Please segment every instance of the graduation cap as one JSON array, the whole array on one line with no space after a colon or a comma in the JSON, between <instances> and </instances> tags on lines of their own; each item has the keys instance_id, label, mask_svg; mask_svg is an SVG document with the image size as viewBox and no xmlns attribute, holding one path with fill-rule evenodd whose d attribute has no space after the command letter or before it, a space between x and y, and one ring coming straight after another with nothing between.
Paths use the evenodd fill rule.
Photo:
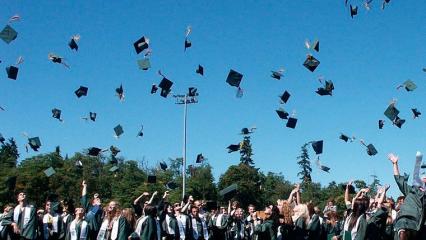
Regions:
<instances>
[{"instance_id":1,"label":"graduation cap","mask_svg":"<svg viewBox=\"0 0 426 240\"><path fill-rule=\"evenodd\" d=\"M379 129L382 129L384 126L384 120L379 120L378 123Z\"/></svg>"},{"instance_id":2,"label":"graduation cap","mask_svg":"<svg viewBox=\"0 0 426 240\"><path fill-rule=\"evenodd\" d=\"M287 103L287 102L291 95L288 91L285 91L280 97L281 103Z\"/></svg>"},{"instance_id":3,"label":"graduation cap","mask_svg":"<svg viewBox=\"0 0 426 240\"><path fill-rule=\"evenodd\" d=\"M122 126L120 124L118 125L113 129L115 133L115 137L117 137L117 138L124 133Z\"/></svg>"},{"instance_id":4,"label":"graduation cap","mask_svg":"<svg viewBox=\"0 0 426 240\"><path fill-rule=\"evenodd\" d=\"M286 127L294 129L296 127L297 123L297 119L293 117L290 117L287 122Z\"/></svg>"},{"instance_id":5,"label":"graduation cap","mask_svg":"<svg viewBox=\"0 0 426 240\"><path fill-rule=\"evenodd\" d=\"M204 73L204 69L203 66L199 65L198 66L197 70L196 68L196 73L202 75L203 77Z\"/></svg>"},{"instance_id":6,"label":"graduation cap","mask_svg":"<svg viewBox=\"0 0 426 240\"><path fill-rule=\"evenodd\" d=\"M171 181L169 182L167 182L165 186L166 186L167 189L174 190L177 188L178 188L178 184L174 183L176 182Z\"/></svg>"},{"instance_id":7,"label":"graduation cap","mask_svg":"<svg viewBox=\"0 0 426 240\"><path fill-rule=\"evenodd\" d=\"M78 47L77 42L78 41L80 37L79 35L76 35L72 37L69 42L68 45L69 46L71 50L75 50L78 51Z\"/></svg>"},{"instance_id":8,"label":"graduation cap","mask_svg":"<svg viewBox=\"0 0 426 240\"><path fill-rule=\"evenodd\" d=\"M17 34L18 34L10 25L6 25L0 33L0 38L5 42L8 44L17 38Z\"/></svg>"},{"instance_id":9,"label":"graduation cap","mask_svg":"<svg viewBox=\"0 0 426 240\"><path fill-rule=\"evenodd\" d=\"M227 83L231 86L237 87L239 88L241 81L243 77L243 75L242 74L231 69L226 80Z\"/></svg>"},{"instance_id":10,"label":"graduation cap","mask_svg":"<svg viewBox=\"0 0 426 240\"><path fill-rule=\"evenodd\" d=\"M52 117L61 121L62 120L61 117L61 110L56 108L52 109Z\"/></svg>"},{"instance_id":11,"label":"graduation cap","mask_svg":"<svg viewBox=\"0 0 426 240\"><path fill-rule=\"evenodd\" d=\"M350 6L350 14L352 19L353 17L354 16L358 14L358 6L355 6L355 7L351 5Z\"/></svg>"},{"instance_id":12,"label":"graduation cap","mask_svg":"<svg viewBox=\"0 0 426 240\"><path fill-rule=\"evenodd\" d=\"M278 108L280 109L276 110L277 115L278 113L279 118L284 119L288 119L289 113L288 113L282 108Z\"/></svg>"},{"instance_id":13,"label":"graduation cap","mask_svg":"<svg viewBox=\"0 0 426 240\"><path fill-rule=\"evenodd\" d=\"M95 157L99 155L102 150L102 149L96 147L92 147L88 149L88 155L92 156L96 156Z\"/></svg>"},{"instance_id":14,"label":"graduation cap","mask_svg":"<svg viewBox=\"0 0 426 240\"><path fill-rule=\"evenodd\" d=\"M154 83L151 88L151 94L155 94L157 92L158 88Z\"/></svg>"},{"instance_id":15,"label":"graduation cap","mask_svg":"<svg viewBox=\"0 0 426 240\"><path fill-rule=\"evenodd\" d=\"M339 138L340 139L346 142L348 142L349 138L347 135L343 134L341 134Z\"/></svg>"},{"instance_id":16,"label":"graduation cap","mask_svg":"<svg viewBox=\"0 0 426 240\"><path fill-rule=\"evenodd\" d=\"M161 161L160 164L160 168L164 171L166 171L168 167L167 163L165 161Z\"/></svg>"},{"instance_id":17,"label":"graduation cap","mask_svg":"<svg viewBox=\"0 0 426 240\"><path fill-rule=\"evenodd\" d=\"M200 154L198 154L196 159L196 163L200 163L204 161L205 158L204 157L201 152Z\"/></svg>"},{"instance_id":18,"label":"graduation cap","mask_svg":"<svg viewBox=\"0 0 426 240\"><path fill-rule=\"evenodd\" d=\"M284 70L282 69L281 69L277 71L271 71L271 77L275 79L280 80L283 75Z\"/></svg>"},{"instance_id":19,"label":"graduation cap","mask_svg":"<svg viewBox=\"0 0 426 240\"><path fill-rule=\"evenodd\" d=\"M398 117L397 116L393 123L399 128L401 128L403 124L404 124L406 120L404 119L402 119Z\"/></svg>"},{"instance_id":20,"label":"graduation cap","mask_svg":"<svg viewBox=\"0 0 426 240\"><path fill-rule=\"evenodd\" d=\"M323 151L323 140L319 140L321 141L315 141L311 143L312 147L316 154L321 154Z\"/></svg>"},{"instance_id":21,"label":"graduation cap","mask_svg":"<svg viewBox=\"0 0 426 240\"><path fill-rule=\"evenodd\" d=\"M191 41L189 39L185 38L184 49L185 52L186 50L186 49L191 47L192 45Z\"/></svg>"},{"instance_id":22,"label":"graduation cap","mask_svg":"<svg viewBox=\"0 0 426 240\"><path fill-rule=\"evenodd\" d=\"M124 89L121 83L120 86L121 87L116 88L115 91L117 95L121 101L124 99Z\"/></svg>"},{"instance_id":23,"label":"graduation cap","mask_svg":"<svg viewBox=\"0 0 426 240\"><path fill-rule=\"evenodd\" d=\"M197 89L198 88L193 87L189 87L188 94L189 97L193 97L198 96Z\"/></svg>"},{"instance_id":24,"label":"graduation cap","mask_svg":"<svg viewBox=\"0 0 426 240\"><path fill-rule=\"evenodd\" d=\"M228 153L235 152L235 151L239 151L240 149L240 144L232 144L227 147L228 151Z\"/></svg>"},{"instance_id":25,"label":"graduation cap","mask_svg":"<svg viewBox=\"0 0 426 240\"><path fill-rule=\"evenodd\" d=\"M145 70L149 70L147 69L151 68L151 66L149 58L143 58L145 59L138 60L137 63L138 64L140 69Z\"/></svg>"},{"instance_id":26,"label":"graduation cap","mask_svg":"<svg viewBox=\"0 0 426 240\"><path fill-rule=\"evenodd\" d=\"M309 54L308 54L306 59L304 63L303 64L306 68L312 72L314 72L316 68L317 68L320 63L320 61L316 59L316 58Z\"/></svg>"},{"instance_id":27,"label":"graduation cap","mask_svg":"<svg viewBox=\"0 0 426 240\"><path fill-rule=\"evenodd\" d=\"M229 185L229 186L225 188L220 191L219 190L219 195L225 198L225 200L231 199L237 192L238 190L238 185L234 183L235 184Z\"/></svg>"},{"instance_id":28,"label":"graduation cap","mask_svg":"<svg viewBox=\"0 0 426 240\"><path fill-rule=\"evenodd\" d=\"M29 138L28 141L29 146L35 151L39 151L38 150L41 146L41 142L39 138L40 137L32 137L34 138Z\"/></svg>"},{"instance_id":29,"label":"graduation cap","mask_svg":"<svg viewBox=\"0 0 426 240\"><path fill-rule=\"evenodd\" d=\"M48 169L44 170L44 174L48 177L49 177L55 174L56 172L53 167L49 167Z\"/></svg>"},{"instance_id":30,"label":"graduation cap","mask_svg":"<svg viewBox=\"0 0 426 240\"><path fill-rule=\"evenodd\" d=\"M401 85L396 88L398 89L402 87L403 87L407 90L405 91L414 91L417 87L417 86L413 81L409 80L406 81Z\"/></svg>"},{"instance_id":31,"label":"graduation cap","mask_svg":"<svg viewBox=\"0 0 426 240\"><path fill-rule=\"evenodd\" d=\"M370 144L366 145L363 140L359 141L361 142L361 144L365 146L366 148L367 146L367 153L369 156L373 156L377 154L378 153L376 149L373 144Z\"/></svg>"},{"instance_id":32,"label":"graduation cap","mask_svg":"<svg viewBox=\"0 0 426 240\"><path fill-rule=\"evenodd\" d=\"M137 135L137 137L143 137L144 133L143 132L143 125Z\"/></svg>"},{"instance_id":33,"label":"graduation cap","mask_svg":"<svg viewBox=\"0 0 426 240\"><path fill-rule=\"evenodd\" d=\"M168 79L164 77L163 78L159 85L159 88L161 88L161 92L160 95L165 98L167 98L167 97L171 90L171 88L173 84L173 82Z\"/></svg>"},{"instance_id":34,"label":"graduation cap","mask_svg":"<svg viewBox=\"0 0 426 240\"><path fill-rule=\"evenodd\" d=\"M418 111L417 108L412 108L411 111L412 109L414 119L420 116L421 114L422 113Z\"/></svg>"},{"instance_id":35,"label":"graduation cap","mask_svg":"<svg viewBox=\"0 0 426 240\"><path fill-rule=\"evenodd\" d=\"M319 169L328 173L329 173L330 168L321 164L320 161L319 157L318 156L316 163Z\"/></svg>"},{"instance_id":36,"label":"graduation cap","mask_svg":"<svg viewBox=\"0 0 426 240\"><path fill-rule=\"evenodd\" d=\"M8 66L10 67L6 67L6 69L7 75L9 79L15 80L17 79L18 71L19 71L18 67L12 66Z\"/></svg>"},{"instance_id":37,"label":"graduation cap","mask_svg":"<svg viewBox=\"0 0 426 240\"><path fill-rule=\"evenodd\" d=\"M398 116L399 112L399 110L395 108L395 104L394 102L390 104L386 110L385 109L384 115L393 122Z\"/></svg>"},{"instance_id":38,"label":"graduation cap","mask_svg":"<svg viewBox=\"0 0 426 240\"><path fill-rule=\"evenodd\" d=\"M252 129L246 128L242 128L241 131L242 136L243 135L247 135L253 133L255 128L250 128Z\"/></svg>"},{"instance_id":39,"label":"graduation cap","mask_svg":"<svg viewBox=\"0 0 426 240\"><path fill-rule=\"evenodd\" d=\"M350 194L355 194L356 193L355 188L353 185L349 185L348 188ZM346 185L342 185L342 190L345 191L346 191Z\"/></svg>"},{"instance_id":40,"label":"graduation cap","mask_svg":"<svg viewBox=\"0 0 426 240\"><path fill-rule=\"evenodd\" d=\"M112 155L113 156L115 156L120 152L122 151L117 147L113 146L109 146L111 147L109 148Z\"/></svg>"},{"instance_id":41,"label":"graduation cap","mask_svg":"<svg viewBox=\"0 0 426 240\"><path fill-rule=\"evenodd\" d=\"M115 172L119 170L119 167L117 166L112 166L109 170L109 171L114 173Z\"/></svg>"},{"instance_id":42,"label":"graduation cap","mask_svg":"<svg viewBox=\"0 0 426 240\"><path fill-rule=\"evenodd\" d=\"M326 81L325 86L320 88L317 88L319 89L315 92L321 96L329 95L332 96L332 92L334 89L334 85L332 81L330 80L331 81Z\"/></svg>"},{"instance_id":43,"label":"graduation cap","mask_svg":"<svg viewBox=\"0 0 426 240\"><path fill-rule=\"evenodd\" d=\"M68 68L69 68L69 66L66 62L65 64L64 58L61 57L53 53L49 53L48 55L48 59L54 63L58 63L63 65Z\"/></svg>"},{"instance_id":44,"label":"graduation cap","mask_svg":"<svg viewBox=\"0 0 426 240\"><path fill-rule=\"evenodd\" d=\"M306 48L314 50L318 52L319 52L319 40L316 40L311 44L309 40L306 40L305 43Z\"/></svg>"},{"instance_id":45,"label":"graduation cap","mask_svg":"<svg viewBox=\"0 0 426 240\"><path fill-rule=\"evenodd\" d=\"M145 50L146 49L148 49L149 45L149 39L144 37L144 36L142 37L133 44L136 52L138 54Z\"/></svg>"},{"instance_id":46,"label":"graduation cap","mask_svg":"<svg viewBox=\"0 0 426 240\"><path fill-rule=\"evenodd\" d=\"M149 175L147 179L147 182L150 183L155 184L157 179L156 180L156 176L154 175Z\"/></svg>"},{"instance_id":47,"label":"graduation cap","mask_svg":"<svg viewBox=\"0 0 426 240\"><path fill-rule=\"evenodd\" d=\"M90 112L89 115L90 120L95 121L97 116L97 113L93 112Z\"/></svg>"},{"instance_id":48,"label":"graduation cap","mask_svg":"<svg viewBox=\"0 0 426 240\"><path fill-rule=\"evenodd\" d=\"M87 96L88 90L88 88L84 86L81 86L74 92L77 97L79 98L83 96Z\"/></svg>"}]
</instances>

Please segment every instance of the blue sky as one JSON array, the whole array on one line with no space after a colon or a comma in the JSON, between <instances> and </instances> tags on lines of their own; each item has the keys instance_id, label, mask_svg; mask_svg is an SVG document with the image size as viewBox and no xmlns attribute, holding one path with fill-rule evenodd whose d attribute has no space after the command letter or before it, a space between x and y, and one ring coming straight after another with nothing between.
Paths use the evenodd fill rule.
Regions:
<instances>
[{"instance_id":1,"label":"blue sky","mask_svg":"<svg viewBox=\"0 0 426 240\"><path fill-rule=\"evenodd\" d=\"M197 153L203 153L213 167L216 180L231 165L239 163L239 153L227 154L226 146L241 140L240 128L256 125L257 130L252 136L255 164L263 171L282 172L288 180L297 181L298 166L295 161L304 142L324 139L324 152L321 157L322 163L332 168L330 175L314 168L313 179L325 184L331 181L343 182L352 179L372 180L370 174L376 174L382 182L392 184L391 194L398 194L392 175L392 166L386 158L388 152L400 154L402 170L412 173L416 150L426 151L424 138L425 122L423 117L413 120L410 108L426 109L423 97L425 93L425 35L423 30L426 22L425 5L420 1L392 1L383 12L380 8L381 1L374 0L372 10L366 11L361 5L357 16L352 20L343 1L241 1L101 1L2 1L0 22L5 25L11 16L18 13L23 20L11 24L19 33L17 39L9 45L0 41L1 69L14 63L19 56L25 57L17 81L8 80L4 69L0 79L0 105L7 109L0 113L0 132L6 137L15 137L18 142L22 159L38 153L23 151L27 139L20 134L25 131L31 136L40 136L43 145L39 153L52 152L57 144L69 155L92 146L107 147L113 144L122 150L121 155L127 159L146 160L152 167L161 160L182 155L183 118L183 106L175 105L172 96L166 99L150 93L151 84L160 82L159 69L174 83L172 90L174 94L186 92L188 87L198 87L199 103L188 107L188 163L194 163ZM132 43L142 36L150 37L153 53L151 60L152 68L147 71L139 71L136 61L143 57L135 53ZM385 118L383 113L392 98L398 99L397 106L406 122L400 130L387 120L384 129L378 130L377 121ZM283 108L290 112L295 111L298 122L296 129L288 129L274 111L280 106L278 97L285 89L293 95ZM320 39L320 52L312 54L322 62L313 74L301 65L308 52L304 45L305 39ZM230 68L244 74L241 86L244 90L243 98L235 98L236 89L225 83ZM321 97L314 92L319 86L318 76L332 80L335 85L333 96ZM46 56L51 52L65 57L71 68L50 62ZM419 86L415 91L396 90L396 86L408 79L413 80ZM364 147L358 142L360 138L375 145L379 153L373 157L368 156ZM73 34L80 34L79 52L72 52L66 45ZM187 25L192 25L191 46L185 53L182 49ZM89 87L89 96L77 99L73 92L81 85ZM270 71L285 67L285 75L280 81L270 78ZM348 143L338 140L341 132L358 137L356 142ZM115 95L115 90L122 83L127 97L121 103ZM63 124L50 116L54 107L63 110ZM113 137L113 127L121 123L125 133L118 140ZM80 120L90 112L98 112L96 123ZM204 78L194 73L199 63L206 69ZM141 124L144 124L144 138L135 138ZM351 0L360 6L362 1Z\"/></svg>"}]
</instances>

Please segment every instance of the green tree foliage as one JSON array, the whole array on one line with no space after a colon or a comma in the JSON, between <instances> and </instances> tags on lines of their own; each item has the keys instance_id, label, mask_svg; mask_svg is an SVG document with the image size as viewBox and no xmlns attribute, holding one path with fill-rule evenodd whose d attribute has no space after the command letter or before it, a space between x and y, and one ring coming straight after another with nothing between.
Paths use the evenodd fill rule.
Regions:
<instances>
[{"instance_id":1,"label":"green tree foliage","mask_svg":"<svg viewBox=\"0 0 426 240\"><path fill-rule=\"evenodd\" d=\"M217 194L216 187L214 183L214 178L212 172L212 167L208 163L204 163L200 166L195 168L195 173L189 178L188 183L188 194L193 196L196 199L217 200Z\"/></svg>"},{"instance_id":2,"label":"green tree foliage","mask_svg":"<svg viewBox=\"0 0 426 240\"><path fill-rule=\"evenodd\" d=\"M283 173L276 173L268 172L267 175L262 177L261 190L262 205L276 204L277 199L287 199L291 191L295 187L292 183L284 179Z\"/></svg>"},{"instance_id":3,"label":"green tree foliage","mask_svg":"<svg viewBox=\"0 0 426 240\"><path fill-rule=\"evenodd\" d=\"M259 174L258 169L243 163L238 164L240 165L234 165L229 167L227 171L220 177L218 185L218 190L221 190L232 184L236 183L238 186L238 194L234 196L234 200L239 201L243 207L247 207L249 203L261 206L262 202L260 186L261 175ZM221 200L223 201L223 197Z\"/></svg>"},{"instance_id":4,"label":"green tree foliage","mask_svg":"<svg viewBox=\"0 0 426 240\"><path fill-rule=\"evenodd\" d=\"M305 183L312 182L311 174L312 170L310 163L310 160L307 147L309 143L305 143L301 148L301 155L297 157L298 162L297 163L299 164L301 171L297 174L300 178L304 184Z\"/></svg>"},{"instance_id":5,"label":"green tree foliage","mask_svg":"<svg viewBox=\"0 0 426 240\"><path fill-rule=\"evenodd\" d=\"M1 182L0 189L0 203L2 204L9 203L14 201L14 195L16 176L16 170L17 160L19 157L17 146L15 140L12 138L0 147L0 184Z\"/></svg>"},{"instance_id":6,"label":"green tree foliage","mask_svg":"<svg viewBox=\"0 0 426 240\"><path fill-rule=\"evenodd\" d=\"M250 137L249 135L245 135L243 140L240 145L240 162L247 165L252 166L254 165L254 161L252 158L253 153L252 150L252 146L250 141Z\"/></svg>"}]
</instances>

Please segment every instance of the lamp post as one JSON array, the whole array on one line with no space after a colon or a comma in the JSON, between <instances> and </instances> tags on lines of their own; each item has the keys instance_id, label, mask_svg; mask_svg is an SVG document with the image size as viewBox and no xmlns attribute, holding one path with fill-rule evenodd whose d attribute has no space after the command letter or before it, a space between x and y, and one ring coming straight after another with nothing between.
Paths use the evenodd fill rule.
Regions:
<instances>
[{"instance_id":1,"label":"lamp post","mask_svg":"<svg viewBox=\"0 0 426 240\"><path fill-rule=\"evenodd\" d=\"M183 137L183 152L182 171L182 199L185 195L186 187L186 156L187 134L187 105L189 104L193 104L198 103L197 96L198 96L197 89L195 88L189 88L189 92L187 94L183 95L173 95L173 96L176 100L175 104L184 105L184 116L183 125L184 123L183 130L184 128Z\"/></svg>"}]
</instances>

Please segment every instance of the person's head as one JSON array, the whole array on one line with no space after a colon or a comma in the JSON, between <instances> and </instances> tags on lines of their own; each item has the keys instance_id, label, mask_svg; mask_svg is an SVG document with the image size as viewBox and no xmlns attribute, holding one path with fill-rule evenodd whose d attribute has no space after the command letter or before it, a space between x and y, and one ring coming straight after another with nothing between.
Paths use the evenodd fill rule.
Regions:
<instances>
[{"instance_id":1,"label":"person's head","mask_svg":"<svg viewBox=\"0 0 426 240\"><path fill-rule=\"evenodd\" d=\"M201 208L202 206L202 202L199 200L195 200L193 205L197 207L197 208Z\"/></svg>"},{"instance_id":2,"label":"person's head","mask_svg":"<svg viewBox=\"0 0 426 240\"><path fill-rule=\"evenodd\" d=\"M164 211L166 211L166 213L171 214L175 213L174 212L173 204L172 206L169 202L165 202L164 207Z\"/></svg>"},{"instance_id":3,"label":"person's head","mask_svg":"<svg viewBox=\"0 0 426 240\"><path fill-rule=\"evenodd\" d=\"M240 203L237 201L233 201L232 204L232 209L234 209L234 210L240 207Z\"/></svg>"},{"instance_id":4,"label":"person's head","mask_svg":"<svg viewBox=\"0 0 426 240\"><path fill-rule=\"evenodd\" d=\"M253 204L249 204L248 206L248 210L249 214L251 214L255 212L255 206Z\"/></svg>"},{"instance_id":5,"label":"person's head","mask_svg":"<svg viewBox=\"0 0 426 240\"><path fill-rule=\"evenodd\" d=\"M180 213L180 212L182 208L180 204L181 203L174 203L173 205L173 209L175 213Z\"/></svg>"},{"instance_id":6,"label":"person's head","mask_svg":"<svg viewBox=\"0 0 426 240\"><path fill-rule=\"evenodd\" d=\"M84 208L80 207L79 207L75 209L75 214L76 218L81 219L84 217L85 212Z\"/></svg>"},{"instance_id":7,"label":"person's head","mask_svg":"<svg viewBox=\"0 0 426 240\"><path fill-rule=\"evenodd\" d=\"M136 222L134 210L131 208L124 208L122 211L122 215L126 220L129 225L133 228L135 227L135 224Z\"/></svg>"},{"instance_id":8,"label":"person's head","mask_svg":"<svg viewBox=\"0 0 426 240\"><path fill-rule=\"evenodd\" d=\"M101 201L100 197L98 193L95 193L93 197L92 204L93 205L101 205Z\"/></svg>"},{"instance_id":9,"label":"person's head","mask_svg":"<svg viewBox=\"0 0 426 240\"><path fill-rule=\"evenodd\" d=\"M114 217L119 214L119 204L115 201L110 201L110 203L109 203L107 208L107 212L110 217Z\"/></svg>"},{"instance_id":10,"label":"person's head","mask_svg":"<svg viewBox=\"0 0 426 240\"><path fill-rule=\"evenodd\" d=\"M332 211L328 212L327 216L328 220L327 220L330 224L335 225L337 224L338 220L338 216L336 212Z\"/></svg>"},{"instance_id":11,"label":"person's head","mask_svg":"<svg viewBox=\"0 0 426 240\"><path fill-rule=\"evenodd\" d=\"M45 212L44 209L38 209L37 211L37 215L39 219L42 219Z\"/></svg>"},{"instance_id":12,"label":"person's head","mask_svg":"<svg viewBox=\"0 0 426 240\"><path fill-rule=\"evenodd\" d=\"M333 198L330 198L327 203L327 206L332 207L330 206L334 206L335 203Z\"/></svg>"},{"instance_id":13,"label":"person's head","mask_svg":"<svg viewBox=\"0 0 426 240\"><path fill-rule=\"evenodd\" d=\"M192 207L191 205L190 212L193 218L194 217L198 217L199 212L199 208L197 206L193 205Z\"/></svg>"},{"instance_id":14,"label":"person's head","mask_svg":"<svg viewBox=\"0 0 426 240\"><path fill-rule=\"evenodd\" d=\"M237 208L235 211L234 217L237 219L243 219L243 209L241 208Z\"/></svg>"},{"instance_id":15,"label":"person's head","mask_svg":"<svg viewBox=\"0 0 426 240\"><path fill-rule=\"evenodd\" d=\"M355 225L358 219L361 215L365 214L369 206L369 202L370 202L368 197L364 195L358 198L356 198L352 207L352 212L350 216L349 227L349 229L352 229Z\"/></svg>"},{"instance_id":16,"label":"person's head","mask_svg":"<svg viewBox=\"0 0 426 240\"><path fill-rule=\"evenodd\" d=\"M157 208L154 206L150 204L147 204L145 207L145 214L148 216L152 217L156 217L157 213Z\"/></svg>"},{"instance_id":17,"label":"person's head","mask_svg":"<svg viewBox=\"0 0 426 240\"><path fill-rule=\"evenodd\" d=\"M4 209L3 214L7 214L8 213L14 208L13 205L7 204L4 206Z\"/></svg>"},{"instance_id":18,"label":"person's head","mask_svg":"<svg viewBox=\"0 0 426 240\"><path fill-rule=\"evenodd\" d=\"M318 206L315 206L314 209L315 214L320 215L321 213L321 211Z\"/></svg>"},{"instance_id":19,"label":"person's head","mask_svg":"<svg viewBox=\"0 0 426 240\"><path fill-rule=\"evenodd\" d=\"M26 200L26 196L25 192L19 192L17 196L17 201L21 203L21 202L25 202Z\"/></svg>"},{"instance_id":20,"label":"person's head","mask_svg":"<svg viewBox=\"0 0 426 240\"><path fill-rule=\"evenodd\" d=\"M45 204L45 211L46 213L50 213L51 211L51 206L52 204L50 200L47 200Z\"/></svg>"},{"instance_id":21,"label":"person's head","mask_svg":"<svg viewBox=\"0 0 426 240\"><path fill-rule=\"evenodd\" d=\"M403 204L405 200L405 196L399 196L397 199L397 204L399 205Z\"/></svg>"},{"instance_id":22,"label":"person's head","mask_svg":"<svg viewBox=\"0 0 426 240\"><path fill-rule=\"evenodd\" d=\"M308 212L309 212L309 216L311 216L315 213L314 208L314 204L310 202L310 203L307 204Z\"/></svg>"},{"instance_id":23,"label":"person's head","mask_svg":"<svg viewBox=\"0 0 426 240\"><path fill-rule=\"evenodd\" d=\"M227 214L227 209L225 207L221 206L220 209L220 213L223 214Z\"/></svg>"},{"instance_id":24,"label":"person's head","mask_svg":"<svg viewBox=\"0 0 426 240\"><path fill-rule=\"evenodd\" d=\"M72 200L70 199L66 199L62 201L61 200L62 211L68 213L73 213L75 210L74 204Z\"/></svg>"},{"instance_id":25,"label":"person's head","mask_svg":"<svg viewBox=\"0 0 426 240\"><path fill-rule=\"evenodd\" d=\"M269 207L265 207L264 213L265 217L265 220L270 218L272 214L272 209L268 206Z\"/></svg>"},{"instance_id":26,"label":"person's head","mask_svg":"<svg viewBox=\"0 0 426 240\"><path fill-rule=\"evenodd\" d=\"M287 224L291 224L293 223L292 218L291 218L293 214L293 210L288 201L284 200L281 203L281 208L280 212L283 216L283 223Z\"/></svg>"},{"instance_id":27,"label":"person's head","mask_svg":"<svg viewBox=\"0 0 426 240\"><path fill-rule=\"evenodd\" d=\"M308 222L309 220L309 213L308 208L306 204L299 204L295 206L293 210L293 214L292 218L293 222L296 222L297 219L301 218L305 221Z\"/></svg>"}]
</instances>

